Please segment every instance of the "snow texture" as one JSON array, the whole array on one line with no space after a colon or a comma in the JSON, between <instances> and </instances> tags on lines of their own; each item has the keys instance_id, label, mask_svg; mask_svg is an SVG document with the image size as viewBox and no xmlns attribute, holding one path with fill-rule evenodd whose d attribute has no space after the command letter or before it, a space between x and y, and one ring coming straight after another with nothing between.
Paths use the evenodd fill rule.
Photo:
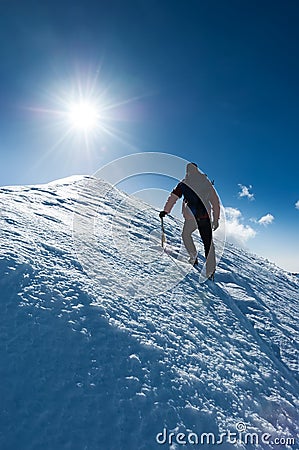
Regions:
<instances>
[{"instance_id":1,"label":"snow texture","mask_svg":"<svg viewBox=\"0 0 299 450\"><path fill-rule=\"evenodd\" d=\"M180 223L169 217L165 219L169 253L160 249L160 223L156 210L92 177L73 177L44 185L0 188L1 345L0 450L143 450L191 448L252 449L297 449L299 443L286 443L287 438L298 438L298 325L299 279L265 260L228 244L218 267L215 283L199 283L199 273L177 258L180 246ZM174 439L178 433L213 433L217 437L223 432L236 432L237 423L246 426L246 432L272 435L268 443L225 442L220 445L180 444ZM162 446L155 437L164 430L175 435ZM280 438L281 444L270 443Z\"/></svg>"}]
</instances>

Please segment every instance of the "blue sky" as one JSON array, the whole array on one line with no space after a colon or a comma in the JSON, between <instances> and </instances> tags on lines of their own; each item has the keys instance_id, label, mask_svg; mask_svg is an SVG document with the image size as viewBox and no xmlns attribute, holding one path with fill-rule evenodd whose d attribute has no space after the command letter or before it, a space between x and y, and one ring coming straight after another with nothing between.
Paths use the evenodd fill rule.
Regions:
<instances>
[{"instance_id":1,"label":"blue sky","mask_svg":"<svg viewBox=\"0 0 299 450\"><path fill-rule=\"evenodd\" d=\"M103 1L26 1L2 0L0 17L1 59L0 82L0 150L1 154L0 185L44 183L68 175L94 173L101 165L121 156L138 151L159 151L177 155L197 163L215 182L224 205L240 212L231 214L233 230L242 233L247 247L292 271L299 271L299 246L297 234L299 213L294 204L299 200L298 172L299 28L299 4L293 1L157 1L153 0ZM105 104L105 128L88 136L88 146L79 130L74 130L63 139L69 127L60 117L69 100L79 94L79 90ZM237 196L242 189L239 185L250 187L255 199ZM266 226L256 222L267 214L273 215L274 221ZM246 239L246 226L254 230L257 236Z\"/></svg>"}]
</instances>

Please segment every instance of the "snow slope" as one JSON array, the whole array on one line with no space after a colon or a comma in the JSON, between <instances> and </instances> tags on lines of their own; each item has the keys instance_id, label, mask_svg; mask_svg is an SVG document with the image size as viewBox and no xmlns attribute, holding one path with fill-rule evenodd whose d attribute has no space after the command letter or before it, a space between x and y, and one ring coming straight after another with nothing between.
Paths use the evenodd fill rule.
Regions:
<instances>
[{"instance_id":1,"label":"snow slope","mask_svg":"<svg viewBox=\"0 0 299 450\"><path fill-rule=\"evenodd\" d=\"M218 268L216 282L200 284L198 272L175 258L180 249L180 225L169 217L166 222L168 242L172 245L167 254L160 249L158 212L104 183L90 177L74 177L43 185L28 187L6 187L0 189L0 255L1 337L0 450L143 450L191 448L254 449L297 449L299 445L286 439L298 437L298 327L299 279L265 260L228 245ZM218 440L221 433L235 432L239 428L238 443L227 439L220 445L194 443L192 432L201 438L203 433L213 433ZM260 442L244 443L244 427L248 433L257 433ZM168 442L160 445L155 437L166 429ZM177 442L180 431L189 439L184 446ZM263 433L271 436L262 442ZM159 435L160 443L165 435Z\"/></svg>"}]
</instances>

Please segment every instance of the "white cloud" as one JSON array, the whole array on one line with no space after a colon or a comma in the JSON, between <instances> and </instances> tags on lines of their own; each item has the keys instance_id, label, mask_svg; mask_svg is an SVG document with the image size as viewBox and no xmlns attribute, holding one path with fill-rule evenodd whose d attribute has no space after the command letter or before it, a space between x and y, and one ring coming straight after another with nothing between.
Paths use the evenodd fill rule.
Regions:
<instances>
[{"instance_id":1,"label":"white cloud","mask_svg":"<svg viewBox=\"0 0 299 450\"><path fill-rule=\"evenodd\" d=\"M274 216L271 214L269 213L265 215L260 218L257 222L258 224L266 226L272 223L274 219Z\"/></svg>"},{"instance_id":2,"label":"white cloud","mask_svg":"<svg viewBox=\"0 0 299 450\"><path fill-rule=\"evenodd\" d=\"M241 190L238 194L239 198L246 197L250 200L254 200L254 194L250 192L250 189L252 189L252 187L250 184L248 187L244 185L240 184L237 185L241 188Z\"/></svg>"},{"instance_id":3,"label":"white cloud","mask_svg":"<svg viewBox=\"0 0 299 450\"><path fill-rule=\"evenodd\" d=\"M295 204L295 208L298 209L299 209L299 199Z\"/></svg>"},{"instance_id":4,"label":"white cloud","mask_svg":"<svg viewBox=\"0 0 299 450\"><path fill-rule=\"evenodd\" d=\"M247 241L252 238L256 237L256 231L248 225L244 225L242 222L243 219L241 211L235 208L229 207L225 207L226 226L225 230L226 232L226 236L227 240L240 246L244 246Z\"/></svg>"}]
</instances>

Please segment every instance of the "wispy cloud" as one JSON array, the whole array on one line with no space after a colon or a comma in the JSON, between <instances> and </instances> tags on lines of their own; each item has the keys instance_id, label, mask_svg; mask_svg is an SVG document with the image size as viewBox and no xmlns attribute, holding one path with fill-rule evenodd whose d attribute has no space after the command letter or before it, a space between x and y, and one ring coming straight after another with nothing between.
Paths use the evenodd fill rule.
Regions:
<instances>
[{"instance_id":1,"label":"wispy cloud","mask_svg":"<svg viewBox=\"0 0 299 450\"><path fill-rule=\"evenodd\" d=\"M299 199L295 204L295 208L298 209L299 209Z\"/></svg>"},{"instance_id":2,"label":"wispy cloud","mask_svg":"<svg viewBox=\"0 0 299 450\"><path fill-rule=\"evenodd\" d=\"M229 207L225 207L226 225L226 234L227 240L240 246L244 246L248 240L256 236L256 231L251 227L242 223L243 219L241 211L235 208Z\"/></svg>"},{"instance_id":3,"label":"wispy cloud","mask_svg":"<svg viewBox=\"0 0 299 450\"><path fill-rule=\"evenodd\" d=\"M246 197L250 200L254 200L254 194L250 192L250 189L252 189L252 185L247 186L240 184L237 185L241 188L240 192L238 194L239 198Z\"/></svg>"},{"instance_id":4,"label":"wispy cloud","mask_svg":"<svg viewBox=\"0 0 299 450\"><path fill-rule=\"evenodd\" d=\"M263 216L258 220L257 219L257 223L261 225L266 226L270 224L274 221L274 216L271 214L269 213Z\"/></svg>"}]
</instances>

